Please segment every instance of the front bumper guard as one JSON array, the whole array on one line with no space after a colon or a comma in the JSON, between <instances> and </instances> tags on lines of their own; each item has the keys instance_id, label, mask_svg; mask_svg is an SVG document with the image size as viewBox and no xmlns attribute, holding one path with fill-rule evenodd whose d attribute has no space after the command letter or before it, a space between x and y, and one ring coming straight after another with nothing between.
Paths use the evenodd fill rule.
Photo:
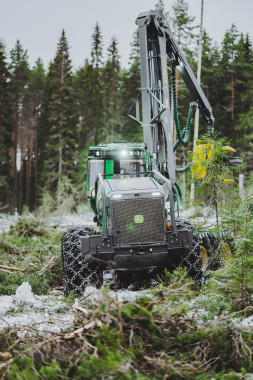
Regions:
<instances>
[{"instance_id":1,"label":"front bumper guard","mask_svg":"<svg viewBox=\"0 0 253 380\"><path fill-rule=\"evenodd\" d=\"M83 258L86 262L86 258L90 262L98 262L105 267L107 263L115 269L120 270L133 270L135 271L166 266L166 262L174 258L177 259L186 255L192 248L192 232L187 230L183 230L176 233L171 232L167 232L166 237L166 241L160 242L151 242L136 244L114 245L113 237L104 237L100 235L94 235L82 237L80 239Z\"/></svg>"}]
</instances>

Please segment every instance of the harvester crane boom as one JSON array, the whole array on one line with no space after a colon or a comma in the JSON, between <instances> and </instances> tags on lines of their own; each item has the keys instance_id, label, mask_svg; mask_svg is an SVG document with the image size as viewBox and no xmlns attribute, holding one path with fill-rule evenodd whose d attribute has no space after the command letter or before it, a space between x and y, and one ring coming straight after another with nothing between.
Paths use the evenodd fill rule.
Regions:
<instances>
[{"instance_id":1,"label":"harvester crane boom","mask_svg":"<svg viewBox=\"0 0 253 380\"><path fill-rule=\"evenodd\" d=\"M140 112L138 108L139 96L136 101L136 119L143 125L144 131L144 141L147 145L147 149L151 152L153 163L153 167L170 178L173 184L175 181L175 171L176 171L173 152L176 148L173 144L173 134L169 83L168 72L168 65L171 65L172 79L172 90L175 89L175 81L173 87L173 78L176 66L181 75L195 103L191 104L187 125L181 135L178 127L177 132L180 142L186 143L188 141L189 129L196 107L198 106L211 130L214 125L214 119L211 107L195 76L190 67L184 54L176 41L164 16L160 11L148 11L138 15L136 22L139 28L140 54L141 84L142 106L142 121L139 117ZM175 109L175 91L173 100Z\"/></svg>"}]
</instances>

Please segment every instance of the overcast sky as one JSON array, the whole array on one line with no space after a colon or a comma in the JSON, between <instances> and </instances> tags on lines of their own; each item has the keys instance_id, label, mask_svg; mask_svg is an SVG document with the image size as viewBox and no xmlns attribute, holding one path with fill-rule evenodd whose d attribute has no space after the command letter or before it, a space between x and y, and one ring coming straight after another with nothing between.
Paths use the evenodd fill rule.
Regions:
<instances>
[{"instance_id":1,"label":"overcast sky","mask_svg":"<svg viewBox=\"0 0 253 380\"><path fill-rule=\"evenodd\" d=\"M112 37L116 37L119 43L119 50L122 66L127 67L131 48L130 44L136 27L135 22L138 13L153 9L158 0L24 0L0 0L0 37L6 45L8 52L14 47L17 38L28 52L30 65L33 65L39 56L47 67L50 60L54 58L58 42L63 28L65 29L70 48L70 55L73 66L77 68L83 64L85 59L90 56L91 44L91 37L97 20L101 28L105 50L104 55ZM204 26L211 37L220 43L226 30L235 22L240 32L248 32L252 40L253 34L253 0L204 0ZM196 21L199 22L201 0L188 0L190 15L196 16ZM173 0L164 0L167 9L169 10Z\"/></svg>"}]
</instances>

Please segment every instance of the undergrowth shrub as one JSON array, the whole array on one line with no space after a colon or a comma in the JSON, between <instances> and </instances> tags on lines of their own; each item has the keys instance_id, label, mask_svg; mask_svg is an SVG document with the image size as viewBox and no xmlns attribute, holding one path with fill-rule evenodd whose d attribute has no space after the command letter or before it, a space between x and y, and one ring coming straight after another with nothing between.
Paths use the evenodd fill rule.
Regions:
<instances>
[{"instance_id":1,"label":"undergrowth shrub","mask_svg":"<svg viewBox=\"0 0 253 380\"><path fill-rule=\"evenodd\" d=\"M34 293L39 294L43 294L47 293L54 287L62 286L62 278L60 248L60 242L61 232L47 226L42 222L34 218L28 217L23 217L18 220L16 225L12 226L9 233L2 234L0 241L0 264L3 266L0 269L0 295L9 295L14 294L19 286L24 282L29 282ZM50 267L46 267L50 262Z\"/></svg>"},{"instance_id":2,"label":"undergrowth shrub","mask_svg":"<svg viewBox=\"0 0 253 380\"><path fill-rule=\"evenodd\" d=\"M38 219L22 217L18 221L15 226L11 226L10 229L10 234L15 234L16 232L18 236L21 237L44 236L43 235L47 233L47 229L46 228L45 223L44 223Z\"/></svg>"}]
</instances>

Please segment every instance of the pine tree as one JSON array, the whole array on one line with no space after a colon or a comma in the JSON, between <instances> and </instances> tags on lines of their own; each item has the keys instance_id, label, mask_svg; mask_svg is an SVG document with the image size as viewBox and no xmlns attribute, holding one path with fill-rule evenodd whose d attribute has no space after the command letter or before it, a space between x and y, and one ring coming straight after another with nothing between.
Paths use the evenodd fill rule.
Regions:
<instances>
[{"instance_id":1,"label":"pine tree","mask_svg":"<svg viewBox=\"0 0 253 380\"><path fill-rule=\"evenodd\" d=\"M13 146L12 138L13 126L12 114L11 99L10 89L9 82L9 73L7 67L4 44L0 40L0 210L4 210L7 211L9 207L10 194L11 180L11 163L10 150Z\"/></svg>"},{"instance_id":2,"label":"pine tree","mask_svg":"<svg viewBox=\"0 0 253 380\"><path fill-rule=\"evenodd\" d=\"M25 52L19 40L17 40L15 47L10 51L11 62L9 66L10 74L10 84L13 106L13 118L14 122L13 141L13 147L11 151L12 163L12 174L14 178L14 191L17 199L13 203L20 213L22 211L23 201L23 165L25 157L25 96L27 89L30 71L29 70L27 50Z\"/></svg>"},{"instance_id":3,"label":"pine tree","mask_svg":"<svg viewBox=\"0 0 253 380\"><path fill-rule=\"evenodd\" d=\"M47 98L45 105L43 120L42 132L48 134L41 137L45 143L44 148L42 145L43 171L42 177L47 189L54 192L59 190L59 184L64 175L73 180L75 171L76 150L77 130L77 111L73 91L73 81L70 62L68 45L64 30L63 31L58 46L56 55L53 62L50 64L47 81L46 92ZM57 201L59 206L60 200L58 196Z\"/></svg>"},{"instance_id":4,"label":"pine tree","mask_svg":"<svg viewBox=\"0 0 253 380\"><path fill-rule=\"evenodd\" d=\"M104 91L104 103L105 107L104 124L104 136L102 135L103 141L114 141L120 139L120 134L122 121L121 110L120 78L120 71L119 55L117 45L117 41L114 36L108 49L108 59L105 66L103 71Z\"/></svg>"}]
</instances>

